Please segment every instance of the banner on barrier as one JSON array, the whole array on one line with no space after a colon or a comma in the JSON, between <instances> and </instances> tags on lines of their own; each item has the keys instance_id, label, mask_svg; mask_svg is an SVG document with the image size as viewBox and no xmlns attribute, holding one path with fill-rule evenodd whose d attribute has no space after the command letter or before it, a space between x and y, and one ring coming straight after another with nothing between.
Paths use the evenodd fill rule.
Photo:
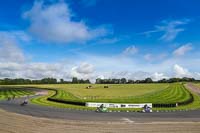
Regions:
<instances>
[{"instance_id":1,"label":"banner on barrier","mask_svg":"<svg viewBox=\"0 0 200 133\"><path fill-rule=\"evenodd\" d=\"M122 103L98 103L90 102L86 102L86 106L89 107L98 107L102 105L103 104L104 107L111 108L142 108L146 105L151 108L152 108L152 103L146 103L134 104Z\"/></svg>"}]
</instances>

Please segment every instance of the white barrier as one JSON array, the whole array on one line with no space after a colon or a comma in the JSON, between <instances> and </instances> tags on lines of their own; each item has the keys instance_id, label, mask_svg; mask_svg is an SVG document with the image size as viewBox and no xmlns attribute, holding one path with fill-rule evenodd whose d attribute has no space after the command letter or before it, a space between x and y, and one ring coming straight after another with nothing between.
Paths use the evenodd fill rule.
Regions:
<instances>
[{"instance_id":1,"label":"white barrier","mask_svg":"<svg viewBox=\"0 0 200 133\"><path fill-rule=\"evenodd\" d=\"M142 108L146 105L151 108L152 108L152 103L147 103L135 104L123 103L100 103L86 102L85 106L90 107L98 107L102 105L103 104L104 107L111 108Z\"/></svg>"}]
</instances>

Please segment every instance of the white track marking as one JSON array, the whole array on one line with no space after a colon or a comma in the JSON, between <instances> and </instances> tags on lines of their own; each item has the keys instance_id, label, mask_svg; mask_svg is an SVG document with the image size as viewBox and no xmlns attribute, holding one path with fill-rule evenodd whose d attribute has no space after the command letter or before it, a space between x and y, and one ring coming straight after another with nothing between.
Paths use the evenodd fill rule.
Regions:
<instances>
[{"instance_id":1,"label":"white track marking","mask_svg":"<svg viewBox=\"0 0 200 133\"><path fill-rule=\"evenodd\" d=\"M125 118L120 119L126 123L134 123L136 121L133 121L128 118L127 118L123 117Z\"/></svg>"}]
</instances>

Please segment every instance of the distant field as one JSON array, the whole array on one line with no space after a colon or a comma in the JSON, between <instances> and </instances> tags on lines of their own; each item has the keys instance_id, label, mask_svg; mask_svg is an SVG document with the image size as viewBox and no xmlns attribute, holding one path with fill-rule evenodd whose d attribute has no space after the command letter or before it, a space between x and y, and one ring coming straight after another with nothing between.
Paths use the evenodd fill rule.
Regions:
<instances>
[{"instance_id":1,"label":"distant field","mask_svg":"<svg viewBox=\"0 0 200 133\"><path fill-rule=\"evenodd\" d=\"M105 84L92 84L92 88L88 89L85 88L91 84L88 84L49 84L47 85L14 85L14 87L21 87L19 86L26 87L31 87L44 88L48 88L60 90L68 92L72 94L76 97L81 98L103 98L110 98L110 99L119 97L123 97L138 96L143 95L149 93L151 93L162 90L168 87L170 85L168 84L109 84L107 89L103 87L107 85ZM12 87L12 85L9 86Z\"/></svg>"},{"instance_id":2,"label":"distant field","mask_svg":"<svg viewBox=\"0 0 200 133\"><path fill-rule=\"evenodd\" d=\"M162 90L168 87L170 85L166 84L122 84L118 85L114 84L108 85L109 88L104 88L105 85L101 84L96 84L92 85L91 84L92 88L88 89L85 88L90 85L86 84L60 84L62 85L59 84L55 85L34 85L34 87L45 88L49 88L62 90L68 92L72 94L76 97L83 99L84 98L97 98L95 99L101 98L99 99L106 98L111 99L121 97L123 97L138 96Z\"/></svg>"},{"instance_id":3,"label":"distant field","mask_svg":"<svg viewBox=\"0 0 200 133\"><path fill-rule=\"evenodd\" d=\"M192 98L189 91L181 84L136 84L132 85L111 85L111 88L104 88L101 86L97 86L97 88L91 89L80 88L68 89L62 89L58 91L57 95L55 95L51 98L65 100L67 101L88 102L109 102L118 103L116 102L123 103L148 103L148 102L156 104L168 104L179 103L190 100ZM93 95L95 94L99 94L96 92L101 92L99 91L103 92L98 95ZM86 90L89 93L85 93ZM76 94L78 93L79 95Z\"/></svg>"},{"instance_id":4,"label":"distant field","mask_svg":"<svg viewBox=\"0 0 200 133\"><path fill-rule=\"evenodd\" d=\"M31 91L26 89L20 89L14 88L16 89L8 88L10 89L6 88L7 89L3 88L0 88L0 99L4 99L10 97L11 98L15 96L16 97L18 97L28 95L35 94Z\"/></svg>"}]
</instances>

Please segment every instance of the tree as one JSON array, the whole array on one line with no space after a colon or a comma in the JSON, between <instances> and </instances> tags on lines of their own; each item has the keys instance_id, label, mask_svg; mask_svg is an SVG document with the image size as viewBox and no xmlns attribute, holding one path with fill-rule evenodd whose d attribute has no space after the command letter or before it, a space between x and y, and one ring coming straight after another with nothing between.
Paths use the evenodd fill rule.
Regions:
<instances>
[{"instance_id":1,"label":"tree","mask_svg":"<svg viewBox=\"0 0 200 133\"><path fill-rule=\"evenodd\" d=\"M99 78L96 79L96 84L101 84L101 79Z\"/></svg>"},{"instance_id":2,"label":"tree","mask_svg":"<svg viewBox=\"0 0 200 133\"><path fill-rule=\"evenodd\" d=\"M60 83L64 83L64 79L60 79Z\"/></svg>"},{"instance_id":3,"label":"tree","mask_svg":"<svg viewBox=\"0 0 200 133\"><path fill-rule=\"evenodd\" d=\"M125 84L126 84L126 78L122 78L120 81L120 83Z\"/></svg>"},{"instance_id":4,"label":"tree","mask_svg":"<svg viewBox=\"0 0 200 133\"><path fill-rule=\"evenodd\" d=\"M89 79L85 80L85 83L90 84L91 83Z\"/></svg>"},{"instance_id":5,"label":"tree","mask_svg":"<svg viewBox=\"0 0 200 133\"><path fill-rule=\"evenodd\" d=\"M153 83L153 80L150 78L146 78L144 82L147 83Z\"/></svg>"},{"instance_id":6,"label":"tree","mask_svg":"<svg viewBox=\"0 0 200 133\"><path fill-rule=\"evenodd\" d=\"M129 84L133 84L134 82L134 80L129 79L127 83Z\"/></svg>"},{"instance_id":7,"label":"tree","mask_svg":"<svg viewBox=\"0 0 200 133\"><path fill-rule=\"evenodd\" d=\"M162 79L156 82L161 83L167 83L168 82L165 78L163 79Z\"/></svg>"},{"instance_id":8,"label":"tree","mask_svg":"<svg viewBox=\"0 0 200 133\"><path fill-rule=\"evenodd\" d=\"M73 77L72 79L72 83L78 83L78 78L77 77Z\"/></svg>"}]
</instances>

